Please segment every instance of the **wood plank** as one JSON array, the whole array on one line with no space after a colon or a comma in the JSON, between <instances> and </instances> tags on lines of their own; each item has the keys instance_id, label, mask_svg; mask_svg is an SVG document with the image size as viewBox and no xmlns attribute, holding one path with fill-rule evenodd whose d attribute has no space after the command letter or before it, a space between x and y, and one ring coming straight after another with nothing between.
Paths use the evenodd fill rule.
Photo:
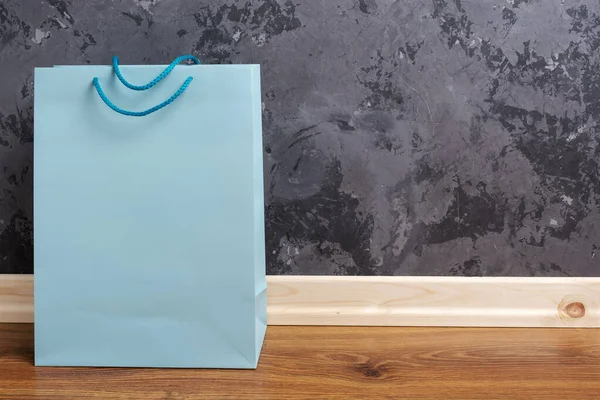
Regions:
<instances>
[{"instance_id":1,"label":"wood plank","mask_svg":"<svg viewBox=\"0 0 600 400\"><path fill-rule=\"evenodd\" d=\"M600 327L598 308L600 301L600 278L547 278L495 277L470 278L462 277L374 277L272 276L268 282L269 325L354 325L377 326L460 326L505 327Z\"/></svg>"},{"instance_id":2,"label":"wood plank","mask_svg":"<svg viewBox=\"0 0 600 400\"><path fill-rule=\"evenodd\" d=\"M33 275L0 275L0 322L33 322Z\"/></svg>"},{"instance_id":3,"label":"wood plank","mask_svg":"<svg viewBox=\"0 0 600 400\"><path fill-rule=\"evenodd\" d=\"M600 278L524 278L492 277L476 278L454 277L367 277L313 276L269 276L267 280L268 286L268 325L355 325L378 326L467 326L510 327L600 327L598 308L600 301ZM0 322L33 322L33 275L0 275Z\"/></svg>"},{"instance_id":4,"label":"wood plank","mask_svg":"<svg viewBox=\"0 0 600 400\"><path fill-rule=\"evenodd\" d=\"M600 337L595 330L462 328L336 327L269 327L258 370L233 371L229 370L78 368L33 367L33 329L31 324L0 324L0 398L5 399L81 399L85 398L114 399L433 399L491 399L532 400L597 399L600 392Z\"/></svg>"}]
</instances>

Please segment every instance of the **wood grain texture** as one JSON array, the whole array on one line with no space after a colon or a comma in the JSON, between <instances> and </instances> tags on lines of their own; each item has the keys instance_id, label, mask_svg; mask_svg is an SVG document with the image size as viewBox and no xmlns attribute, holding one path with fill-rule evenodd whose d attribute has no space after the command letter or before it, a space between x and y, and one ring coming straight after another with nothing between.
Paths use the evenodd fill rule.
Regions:
<instances>
[{"instance_id":1,"label":"wood grain texture","mask_svg":"<svg viewBox=\"0 0 600 400\"><path fill-rule=\"evenodd\" d=\"M8 274L6 275L0 275L0 322L33 322L33 275L14 275Z\"/></svg>"},{"instance_id":2,"label":"wood grain texture","mask_svg":"<svg viewBox=\"0 0 600 400\"><path fill-rule=\"evenodd\" d=\"M230 370L78 368L33 367L33 327L29 324L0 324L0 398L7 399L300 399L525 399L563 400L568 399L598 399L600 394L600 335L594 330L459 328L339 327L269 327L258 369L239 371Z\"/></svg>"},{"instance_id":3,"label":"wood grain texture","mask_svg":"<svg viewBox=\"0 0 600 400\"><path fill-rule=\"evenodd\" d=\"M328 325L381 326L465 326L510 327L600 327L600 278L523 278L496 277L475 278L453 277L362 277L323 276L267 276L268 325ZM0 275L0 322L33 322L33 275Z\"/></svg>"},{"instance_id":4,"label":"wood grain texture","mask_svg":"<svg viewBox=\"0 0 600 400\"><path fill-rule=\"evenodd\" d=\"M378 326L466 326L499 327L599 327L600 278L546 278L496 277L471 278L461 277L388 277L272 276L268 283L269 325L355 325Z\"/></svg>"}]
</instances>

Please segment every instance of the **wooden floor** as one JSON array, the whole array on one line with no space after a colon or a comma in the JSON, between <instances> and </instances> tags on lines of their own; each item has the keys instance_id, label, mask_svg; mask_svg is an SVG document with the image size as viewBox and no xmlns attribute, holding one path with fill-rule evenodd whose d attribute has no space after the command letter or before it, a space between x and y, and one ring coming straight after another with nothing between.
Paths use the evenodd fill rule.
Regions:
<instances>
[{"instance_id":1,"label":"wooden floor","mask_svg":"<svg viewBox=\"0 0 600 400\"><path fill-rule=\"evenodd\" d=\"M302 327L269 327L259 367L256 371L124 369L102 368L34 368L33 363L33 327L29 324L0 324L0 399L30 398L49 399L80 399L94 397L100 399L419 399L557 399L600 399L600 330L558 329L505 329Z\"/></svg>"}]
</instances>

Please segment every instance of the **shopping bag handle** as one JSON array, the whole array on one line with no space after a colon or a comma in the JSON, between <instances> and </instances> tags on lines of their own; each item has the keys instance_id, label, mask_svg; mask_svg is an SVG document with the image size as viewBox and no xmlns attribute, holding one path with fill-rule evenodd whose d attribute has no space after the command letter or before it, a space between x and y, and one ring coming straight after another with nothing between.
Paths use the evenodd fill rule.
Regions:
<instances>
[{"instance_id":1,"label":"shopping bag handle","mask_svg":"<svg viewBox=\"0 0 600 400\"><path fill-rule=\"evenodd\" d=\"M163 79L180 63L188 60L192 60L194 64L200 64L200 62L195 56L191 55L183 55L178 57L161 73L157 77L147 84L143 85L134 85L127 81L123 76L120 70L118 63L118 57L113 55L113 68L115 73L118 78L124 85L130 89L138 91L146 90L154 86Z\"/></svg>"},{"instance_id":2,"label":"shopping bag handle","mask_svg":"<svg viewBox=\"0 0 600 400\"><path fill-rule=\"evenodd\" d=\"M108 99L101 86L97 77L93 77L93 84L98 94L105 104L113 110L123 115L140 117L145 116L158 110L170 104L182 94L187 88L193 79L190 75L177 91L169 98L163 102L155 106L143 111L131 111L125 110L117 106ZM185 55L177 58L160 74L150 82L144 85L134 85L130 83L124 78L119 69L117 56L113 57L113 68L119 80L128 88L139 91L149 89L154 86L163 79L181 62L187 60L191 60L196 64L201 63L197 58L191 55Z\"/></svg>"}]
</instances>

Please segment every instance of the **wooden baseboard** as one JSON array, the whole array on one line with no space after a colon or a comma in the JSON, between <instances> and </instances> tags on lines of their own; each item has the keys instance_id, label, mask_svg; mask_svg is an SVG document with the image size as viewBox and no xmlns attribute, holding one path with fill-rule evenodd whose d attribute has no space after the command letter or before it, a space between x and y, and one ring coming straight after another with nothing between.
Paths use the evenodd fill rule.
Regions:
<instances>
[{"instance_id":1,"label":"wooden baseboard","mask_svg":"<svg viewBox=\"0 0 600 400\"><path fill-rule=\"evenodd\" d=\"M5 322L33 322L33 275L0 275L0 323Z\"/></svg>"},{"instance_id":2,"label":"wooden baseboard","mask_svg":"<svg viewBox=\"0 0 600 400\"><path fill-rule=\"evenodd\" d=\"M269 282L268 297L270 325L363 325L392 326L476 326L499 327L600 327L598 308L600 301L600 278L521 278L491 277L477 278L455 277L359 277L271 276Z\"/></svg>"},{"instance_id":3,"label":"wooden baseboard","mask_svg":"<svg viewBox=\"0 0 600 400\"><path fill-rule=\"evenodd\" d=\"M600 327L598 307L600 303L600 278L516 278L412 277L269 276L267 280L268 286L268 325L352 325L375 326L462 326L495 327ZM0 275L0 322L33 322L33 275Z\"/></svg>"}]
</instances>

